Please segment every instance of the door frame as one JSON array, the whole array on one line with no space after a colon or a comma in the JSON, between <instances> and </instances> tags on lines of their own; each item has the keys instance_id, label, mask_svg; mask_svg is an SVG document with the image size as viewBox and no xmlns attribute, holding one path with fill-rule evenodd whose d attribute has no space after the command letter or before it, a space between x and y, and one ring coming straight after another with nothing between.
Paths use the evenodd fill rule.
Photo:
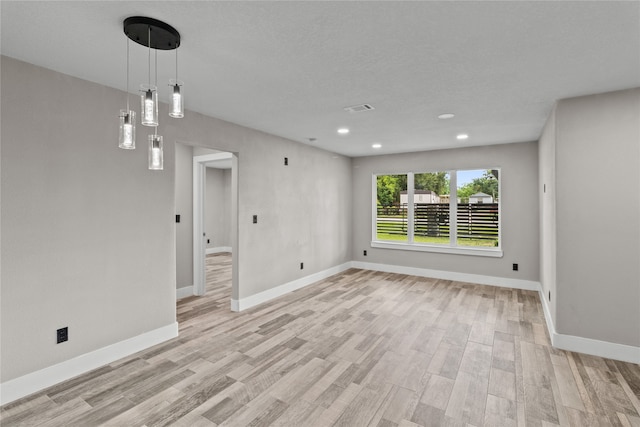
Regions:
<instances>
[{"instance_id":1,"label":"door frame","mask_svg":"<svg viewBox=\"0 0 640 427\"><path fill-rule=\"evenodd\" d=\"M205 214L204 203L206 184L206 165L211 162L231 160L231 173L232 177L231 190L231 245L233 254L232 261L232 297L238 293L238 275L237 271L238 249L237 215L238 211L237 198L238 159L236 154L227 152L193 156L193 283L193 295L204 296L206 284L205 263L206 251L204 218Z\"/></svg>"}]
</instances>

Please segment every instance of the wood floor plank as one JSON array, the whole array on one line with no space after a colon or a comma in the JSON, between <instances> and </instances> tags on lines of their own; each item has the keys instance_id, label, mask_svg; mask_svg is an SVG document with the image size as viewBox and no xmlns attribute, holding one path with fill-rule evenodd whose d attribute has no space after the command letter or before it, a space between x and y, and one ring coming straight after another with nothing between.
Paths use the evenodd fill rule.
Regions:
<instances>
[{"instance_id":1,"label":"wood floor plank","mask_svg":"<svg viewBox=\"0 0 640 427\"><path fill-rule=\"evenodd\" d=\"M420 400L420 394L412 390L397 386L393 386L388 404L381 415L381 418L396 424L400 423L404 419L409 419L414 412Z\"/></svg>"},{"instance_id":2,"label":"wood floor plank","mask_svg":"<svg viewBox=\"0 0 640 427\"><path fill-rule=\"evenodd\" d=\"M356 397L363 388L363 387L352 382L347 388L341 390L341 393L334 399L332 404L321 413L319 417L312 421L311 426L317 427L326 426L333 426L335 423L341 416L346 409Z\"/></svg>"},{"instance_id":3,"label":"wood floor plank","mask_svg":"<svg viewBox=\"0 0 640 427\"><path fill-rule=\"evenodd\" d=\"M563 405L573 408L579 411L586 412L586 409L580 395L580 392L574 378L568 363L566 364L554 364L553 366L559 389L559 392Z\"/></svg>"},{"instance_id":4,"label":"wood floor plank","mask_svg":"<svg viewBox=\"0 0 640 427\"><path fill-rule=\"evenodd\" d=\"M423 393L419 401L424 404L444 411L447 407L452 390L455 382L454 380L436 375L431 375L429 378Z\"/></svg>"},{"instance_id":5,"label":"wood floor plank","mask_svg":"<svg viewBox=\"0 0 640 427\"><path fill-rule=\"evenodd\" d=\"M56 405L46 410L40 411L36 417L32 416L25 418L16 417L3 419L1 424L6 426L21 425L62 425L65 423L69 423L77 417L93 408L81 398L77 398L72 400L68 401L61 405Z\"/></svg>"},{"instance_id":6,"label":"wood floor plank","mask_svg":"<svg viewBox=\"0 0 640 427\"><path fill-rule=\"evenodd\" d=\"M368 425L375 414L382 401L387 397L391 390L392 386L388 384L380 390L373 390L363 386L360 392L344 409L341 415L333 425L342 427L363 426Z\"/></svg>"},{"instance_id":7,"label":"wood floor plank","mask_svg":"<svg viewBox=\"0 0 640 427\"><path fill-rule=\"evenodd\" d=\"M514 373L491 367L488 393L494 396L506 399L512 401L516 402L516 378Z\"/></svg>"},{"instance_id":8,"label":"wood floor plank","mask_svg":"<svg viewBox=\"0 0 640 427\"><path fill-rule=\"evenodd\" d=\"M284 427L309 425L311 420L316 419L322 412L324 408L302 400L298 400L294 404L289 406L271 425Z\"/></svg>"},{"instance_id":9,"label":"wood floor plank","mask_svg":"<svg viewBox=\"0 0 640 427\"><path fill-rule=\"evenodd\" d=\"M352 365L352 362L341 360L334 364L329 371L326 371L320 378L316 380L302 396L301 398L307 402L314 403L328 388L334 384L337 379L347 371Z\"/></svg>"},{"instance_id":10,"label":"wood floor plank","mask_svg":"<svg viewBox=\"0 0 640 427\"><path fill-rule=\"evenodd\" d=\"M238 314L228 310L231 291L231 255L217 254L206 258L207 286L205 297L187 297L178 302L179 337L122 359L0 408L0 423L4 426L189 426L292 426L406 427L427 426L611 426L640 427L640 366L551 348L537 292L363 270L351 269Z\"/></svg>"},{"instance_id":11,"label":"wood floor plank","mask_svg":"<svg viewBox=\"0 0 640 427\"><path fill-rule=\"evenodd\" d=\"M484 425L491 426L517 426L517 413L515 401L499 397L489 394L487 398L487 401L485 413Z\"/></svg>"},{"instance_id":12,"label":"wood floor plank","mask_svg":"<svg viewBox=\"0 0 640 427\"><path fill-rule=\"evenodd\" d=\"M141 426L145 424L147 420L154 416L155 414L164 412L171 404L179 399L184 397L184 393L172 387L168 387L152 397L123 412L117 416L109 420L107 424L115 426L121 425L136 426ZM52 424L55 425L65 425L63 424Z\"/></svg>"},{"instance_id":13,"label":"wood floor plank","mask_svg":"<svg viewBox=\"0 0 640 427\"><path fill-rule=\"evenodd\" d=\"M441 409L435 408L427 404L419 403L411 417L410 423L406 420L402 420L399 425L404 426L434 426L434 427L443 425L445 418L445 411Z\"/></svg>"}]
</instances>

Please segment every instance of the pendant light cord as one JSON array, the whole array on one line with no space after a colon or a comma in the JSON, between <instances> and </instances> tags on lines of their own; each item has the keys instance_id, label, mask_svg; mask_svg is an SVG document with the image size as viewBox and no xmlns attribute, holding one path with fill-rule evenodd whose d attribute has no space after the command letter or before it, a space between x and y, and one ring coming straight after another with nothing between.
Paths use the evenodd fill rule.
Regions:
<instances>
[{"instance_id":1,"label":"pendant light cord","mask_svg":"<svg viewBox=\"0 0 640 427\"><path fill-rule=\"evenodd\" d=\"M154 69L155 79L154 84L156 87L157 89L157 49L155 49L154 55L155 61L155 65L154 63L155 68ZM154 128L154 136L157 137L157 128L158 128L157 124ZM155 142L155 137L154 140Z\"/></svg>"},{"instance_id":2,"label":"pendant light cord","mask_svg":"<svg viewBox=\"0 0 640 427\"><path fill-rule=\"evenodd\" d=\"M126 89L127 109L127 113L128 115L130 110L129 97L129 37L126 37L127 41L127 46L126 53L127 51L126 66Z\"/></svg>"},{"instance_id":3,"label":"pendant light cord","mask_svg":"<svg viewBox=\"0 0 640 427\"><path fill-rule=\"evenodd\" d=\"M150 73L151 61L151 28L149 25L148 30L148 81L150 87L150 79L151 71Z\"/></svg>"},{"instance_id":4,"label":"pendant light cord","mask_svg":"<svg viewBox=\"0 0 640 427\"><path fill-rule=\"evenodd\" d=\"M155 76L155 80L154 84L156 87L157 89L157 50L156 48L154 53L155 55L155 70L154 68ZM154 134L157 138L157 128L158 126L156 124L154 131Z\"/></svg>"},{"instance_id":5,"label":"pendant light cord","mask_svg":"<svg viewBox=\"0 0 640 427\"><path fill-rule=\"evenodd\" d=\"M176 84L178 84L178 50L177 48L175 49L176 53Z\"/></svg>"}]
</instances>

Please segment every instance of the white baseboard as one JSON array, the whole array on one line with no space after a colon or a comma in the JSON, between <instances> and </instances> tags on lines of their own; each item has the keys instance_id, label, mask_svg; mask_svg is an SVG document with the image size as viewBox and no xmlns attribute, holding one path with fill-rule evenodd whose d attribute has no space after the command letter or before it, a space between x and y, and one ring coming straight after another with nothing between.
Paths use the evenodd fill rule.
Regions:
<instances>
[{"instance_id":1,"label":"white baseboard","mask_svg":"<svg viewBox=\"0 0 640 427\"><path fill-rule=\"evenodd\" d=\"M242 311L304 287L351 268L357 268L378 271L497 286L538 291L542 305L552 345L560 349L588 354L633 363L640 364L640 347L625 345L558 333L555 329L548 305L539 282L533 281L436 270L355 261L351 261L295 280L248 297L237 300L231 300L231 311ZM0 405L6 404L56 384L178 336L178 322L166 326L99 349L60 363L0 384ZM178 298L193 294L193 286L179 288L176 293Z\"/></svg>"},{"instance_id":2,"label":"white baseboard","mask_svg":"<svg viewBox=\"0 0 640 427\"><path fill-rule=\"evenodd\" d=\"M438 279L457 281L486 285L505 287L526 290L538 291L539 287L539 282L526 280L481 275L446 271L393 265L353 261L351 267L369 270L410 275L422 277L428 277Z\"/></svg>"},{"instance_id":3,"label":"white baseboard","mask_svg":"<svg viewBox=\"0 0 640 427\"><path fill-rule=\"evenodd\" d=\"M171 324L113 344L46 368L39 370L0 384L0 406L39 391L63 381L67 380L145 349L178 336L178 324L175 322Z\"/></svg>"},{"instance_id":4,"label":"white baseboard","mask_svg":"<svg viewBox=\"0 0 640 427\"><path fill-rule=\"evenodd\" d=\"M640 347L636 347L627 345L597 340L576 336L560 334L556 332L551 338L553 346L560 349L576 352L589 354L595 356L618 360L631 363L640 364Z\"/></svg>"},{"instance_id":5,"label":"white baseboard","mask_svg":"<svg viewBox=\"0 0 640 427\"><path fill-rule=\"evenodd\" d=\"M539 295L543 308L549 334L553 346L559 349L575 352L583 353L595 356L618 360L631 363L640 364L640 347L632 346L593 339L577 336L562 334L557 332L550 313L550 309L541 286L539 287Z\"/></svg>"},{"instance_id":6,"label":"white baseboard","mask_svg":"<svg viewBox=\"0 0 640 427\"><path fill-rule=\"evenodd\" d=\"M232 251L232 247L228 246L223 246L219 247L207 248L205 252L208 256L208 254L223 253L231 253Z\"/></svg>"},{"instance_id":7,"label":"white baseboard","mask_svg":"<svg viewBox=\"0 0 640 427\"><path fill-rule=\"evenodd\" d=\"M352 262L348 262L307 276L306 276L265 291L237 300L231 299L231 311L242 311L268 301L319 281L331 276L342 272L352 267Z\"/></svg>"},{"instance_id":8,"label":"white baseboard","mask_svg":"<svg viewBox=\"0 0 640 427\"><path fill-rule=\"evenodd\" d=\"M193 288L192 284L191 286L182 287L177 289L176 292L176 298L177 300L183 298L194 295Z\"/></svg>"}]
</instances>

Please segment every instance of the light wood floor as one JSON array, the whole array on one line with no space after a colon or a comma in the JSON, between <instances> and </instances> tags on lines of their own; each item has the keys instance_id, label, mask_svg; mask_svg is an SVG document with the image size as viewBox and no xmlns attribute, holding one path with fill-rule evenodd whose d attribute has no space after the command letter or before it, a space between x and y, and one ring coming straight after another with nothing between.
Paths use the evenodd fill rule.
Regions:
<instances>
[{"instance_id":1,"label":"light wood floor","mask_svg":"<svg viewBox=\"0 0 640 427\"><path fill-rule=\"evenodd\" d=\"M186 297L178 303L179 338L98 369L2 408L2 426L89 426L100 425L127 426L383 426L556 426L640 426L640 366L551 348L537 294L533 292L353 269L243 313L230 313L230 256L221 254L207 259L209 274L206 298Z\"/></svg>"}]
</instances>

